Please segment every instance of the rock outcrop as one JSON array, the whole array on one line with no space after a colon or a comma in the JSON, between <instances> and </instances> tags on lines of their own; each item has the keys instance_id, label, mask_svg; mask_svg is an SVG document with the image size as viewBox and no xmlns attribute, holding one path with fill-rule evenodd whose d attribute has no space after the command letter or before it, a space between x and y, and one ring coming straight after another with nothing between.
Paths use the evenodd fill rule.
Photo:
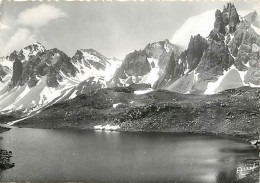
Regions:
<instances>
[{"instance_id":1,"label":"rock outcrop","mask_svg":"<svg viewBox=\"0 0 260 183\"><path fill-rule=\"evenodd\" d=\"M19 58L16 58L13 64L13 72L12 81L12 85L15 86L17 84L21 77L23 72L23 68L22 63Z\"/></svg>"},{"instance_id":2,"label":"rock outcrop","mask_svg":"<svg viewBox=\"0 0 260 183\"><path fill-rule=\"evenodd\" d=\"M143 50L135 51L127 55L122 64L116 71L111 82L111 86L127 86L133 83L144 83L151 84L153 88L159 88L167 82L168 78L165 77L170 69L165 69L171 67L169 64L171 58L179 56L180 52L177 46L170 43L169 40L164 40L147 45ZM164 77L164 80L159 78Z\"/></svg>"}]
</instances>

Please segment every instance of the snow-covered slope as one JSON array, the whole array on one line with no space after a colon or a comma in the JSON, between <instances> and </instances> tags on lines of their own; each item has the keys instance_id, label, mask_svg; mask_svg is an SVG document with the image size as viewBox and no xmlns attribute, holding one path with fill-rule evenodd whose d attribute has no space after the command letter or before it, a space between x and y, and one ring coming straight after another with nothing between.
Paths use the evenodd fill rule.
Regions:
<instances>
[{"instance_id":1,"label":"snow-covered slope","mask_svg":"<svg viewBox=\"0 0 260 183\"><path fill-rule=\"evenodd\" d=\"M115 70L122 62L115 59L109 59L92 49L86 50L79 50L71 59L64 53L56 48L47 50L38 42L23 49L18 53L14 51L11 55L0 60L0 76L3 72L0 82L0 111L6 113L18 110L28 115L40 109L61 101L73 98L80 94L102 88L107 86L106 82L111 79Z\"/></svg>"},{"instance_id":2,"label":"snow-covered slope","mask_svg":"<svg viewBox=\"0 0 260 183\"><path fill-rule=\"evenodd\" d=\"M77 68L78 73L77 71L76 78L78 78L80 82L81 81L85 80L91 77L103 77L106 82L110 80L112 78L115 71L121 64L122 62L118 60L114 59L111 59L107 58L96 51L92 49L82 49L77 51L75 55L72 57L72 61L73 65Z\"/></svg>"}]
</instances>

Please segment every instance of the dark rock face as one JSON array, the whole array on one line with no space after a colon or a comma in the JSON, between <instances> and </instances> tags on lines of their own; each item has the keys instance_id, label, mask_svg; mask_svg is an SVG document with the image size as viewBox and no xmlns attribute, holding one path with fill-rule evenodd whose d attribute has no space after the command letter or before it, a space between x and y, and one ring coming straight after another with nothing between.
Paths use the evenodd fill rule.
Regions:
<instances>
[{"instance_id":1,"label":"dark rock face","mask_svg":"<svg viewBox=\"0 0 260 183\"><path fill-rule=\"evenodd\" d=\"M140 83L136 84L138 83L132 83L134 84L130 84L129 87L130 88L132 88L134 90L145 90L151 88L151 85L149 84L144 83Z\"/></svg>"},{"instance_id":2,"label":"dark rock face","mask_svg":"<svg viewBox=\"0 0 260 183\"><path fill-rule=\"evenodd\" d=\"M147 59L147 55L146 55L145 51L137 51L135 50L134 52L127 55L122 64L116 71L114 78L116 84L121 85L120 82L119 78L122 79L128 79L126 82L126 84L131 84L135 82L132 80L132 76L137 77L146 75L151 69L150 65ZM135 81L138 82L139 82L139 80Z\"/></svg>"},{"instance_id":3,"label":"dark rock face","mask_svg":"<svg viewBox=\"0 0 260 183\"><path fill-rule=\"evenodd\" d=\"M166 69L166 73L163 78L162 76L159 80L163 79L168 80L168 83L164 84L165 85L160 85L160 87L167 87L174 83L174 82L178 82L181 77L186 77L185 75L190 72L194 70L198 65L200 62L204 52L208 47L209 46L207 40L199 35L195 35L197 36L191 36L189 44L187 50L183 51L179 56L175 58L173 54L171 55L170 62L168 62ZM180 90L181 85L177 84L176 87L178 86L178 88L179 89L170 87L173 91L177 91L179 92L184 90L182 89Z\"/></svg>"},{"instance_id":4,"label":"dark rock face","mask_svg":"<svg viewBox=\"0 0 260 183\"><path fill-rule=\"evenodd\" d=\"M224 35L226 35L226 33L233 33L236 31L237 27L238 24L240 23L239 16L234 5L235 4L228 3L226 7L225 5L224 8L222 12L220 10L216 10L215 15L215 19L214 28L211 32L209 36L212 39L216 41L220 41L224 39Z\"/></svg>"},{"instance_id":5,"label":"dark rock face","mask_svg":"<svg viewBox=\"0 0 260 183\"><path fill-rule=\"evenodd\" d=\"M207 40L199 35L195 35L197 36L191 36L190 43L189 41L188 49L184 52L181 54L180 59L184 61L187 60L187 67L189 70L190 71L194 70L198 65L198 63L199 63L204 51L208 48L208 45Z\"/></svg>"},{"instance_id":6,"label":"dark rock face","mask_svg":"<svg viewBox=\"0 0 260 183\"><path fill-rule=\"evenodd\" d=\"M9 57L10 62L11 61L15 61L16 58L19 58L17 51L15 51L11 53Z\"/></svg>"},{"instance_id":7,"label":"dark rock face","mask_svg":"<svg viewBox=\"0 0 260 183\"><path fill-rule=\"evenodd\" d=\"M239 17L239 16L234 5L235 4L229 3L228 2L227 7L224 7L223 12L223 14L225 14L229 16L225 16L226 22L225 20L226 24L224 25L229 25L229 32L232 33L236 31L236 27L239 22L240 22Z\"/></svg>"},{"instance_id":8,"label":"dark rock face","mask_svg":"<svg viewBox=\"0 0 260 183\"><path fill-rule=\"evenodd\" d=\"M134 83L138 83L143 82L144 77L156 69L156 73L153 74L160 76L154 79L151 84L153 88L159 88L165 84L169 78L164 76L169 70L169 68L166 72L166 68L168 67L171 57L179 56L180 52L177 46L170 43L168 39L163 41L161 41L149 44L142 50L133 52L127 55L120 68L118 68L112 80L113 80L114 86L123 86L128 85ZM122 79L124 83L121 82ZM163 77L163 79L159 78Z\"/></svg>"},{"instance_id":9,"label":"dark rock face","mask_svg":"<svg viewBox=\"0 0 260 183\"><path fill-rule=\"evenodd\" d=\"M169 62L166 63L166 66L164 71L160 78L159 78L155 84L154 88L161 88L166 86L175 81L183 75L184 75L184 73L186 66L183 61L180 63L175 57L173 52L172 51Z\"/></svg>"},{"instance_id":10,"label":"dark rock face","mask_svg":"<svg viewBox=\"0 0 260 183\"><path fill-rule=\"evenodd\" d=\"M215 31L224 35L225 35L226 31L225 30L225 26L223 16L221 11L220 10L216 10L215 14L215 18L214 29Z\"/></svg>"},{"instance_id":11,"label":"dark rock face","mask_svg":"<svg viewBox=\"0 0 260 183\"><path fill-rule=\"evenodd\" d=\"M228 48L223 42L219 42L213 41L209 44L209 47L205 50L200 62L198 65L196 72L203 74L201 75L205 75L204 79L208 80L212 79L212 76L221 75L223 72L223 70L227 70L234 62L234 59L230 56Z\"/></svg>"},{"instance_id":12,"label":"dark rock face","mask_svg":"<svg viewBox=\"0 0 260 183\"><path fill-rule=\"evenodd\" d=\"M21 77L23 72L23 67L21 61L17 58L16 58L14 63L13 64L13 70L12 83L14 87L16 84L17 84Z\"/></svg>"},{"instance_id":13,"label":"dark rock face","mask_svg":"<svg viewBox=\"0 0 260 183\"><path fill-rule=\"evenodd\" d=\"M37 77L46 76L47 78L47 85L50 87L57 87L62 80L62 78L61 73L67 76L75 76L76 72L75 68L70 61L70 59L66 54L59 50L55 48L54 49L48 50L40 54L35 56L31 56L29 60L28 61L24 63L24 70L21 78L19 82L20 86L28 82L28 86L30 87L34 87L37 83L38 81Z\"/></svg>"},{"instance_id":14,"label":"dark rock face","mask_svg":"<svg viewBox=\"0 0 260 183\"><path fill-rule=\"evenodd\" d=\"M123 62L122 67L124 71L125 71L125 75L124 74L124 73L121 73L123 76L130 75L135 76L142 76L147 74L151 69L151 68L147 59L147 55L146 55L145 51L135 51L135 52L128 54L125 59L125 62Z\"/></svg>"},{"instance_id":15,"label":"dark rock face","mask_svg":"<svg viewBox=\"0 0 260 183\"><path fill-rule=\"evenodd\" d=\"M234 37L229 43L228 46L229 44L230 51L235 58L236 56L235 65L239 70L246 70L246 67L243 65L247 63L251 60L258 61L259 59L260 36L251 28L249 23L245 21L246 22L242 22L238 30L235 32Z\"/></svg>"}]
</instances>

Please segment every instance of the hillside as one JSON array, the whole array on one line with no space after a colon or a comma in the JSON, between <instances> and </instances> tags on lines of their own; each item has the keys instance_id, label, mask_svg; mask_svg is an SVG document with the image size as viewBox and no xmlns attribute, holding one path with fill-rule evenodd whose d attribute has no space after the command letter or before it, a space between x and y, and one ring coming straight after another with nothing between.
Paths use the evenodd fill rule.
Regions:
<instances>
[{"instance_id":1,"label":"hillside","mask_svg":"<svg viewBox=\"0 0 260 183\"><path fill-rule=\"evenodd\" d=\"M218 94L209 96L205 95L188 95L171 92L164 90L158 90L143 94L136 94L136 89L132 87L117 87L111 88L100 89L90 94L82 94L71 100L55 104L45 109L40 113L35 115L31 118L25 119L14 124L16 126L22 127L43 128L71 128L92 129L97 125L119 125L121 131L150 131L173 132L196 132L200 133L205 132L229 134L254 134L260 131L259 120L260 114L259 109L260 105L258 100L260 96L260 89L256 88L242 87L242 88L227 90Z\"/></svg>"}]
</instances>

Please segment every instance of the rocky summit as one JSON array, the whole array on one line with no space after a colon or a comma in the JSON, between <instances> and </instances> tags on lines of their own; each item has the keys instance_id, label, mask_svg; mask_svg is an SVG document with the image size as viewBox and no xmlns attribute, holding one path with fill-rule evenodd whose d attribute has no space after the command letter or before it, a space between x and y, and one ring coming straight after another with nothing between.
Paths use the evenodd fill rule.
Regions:
<instances>
[{"instance_id":1,"label":"rocky summit","mask_svg":"<svg viewBox=\"0 0 260 183\"><path fill-rule=\"evenodd\" d=\"M116 71L110 83L110 86L126 86L133 83L147 83L151 84L154 89L159 88L167 82L167 80L163 81L159 81L161 77L163 77L169 69L167 69L171 59L177 57L180 53L179 48L175 45L169 42L169 40L161 41L149 44L142 50L132 52L126 56L122 64Z\"/></svg>"},{"instance_id":2,"label":"rocky summit","mask_svg":"<svg viewBox=\"0 0 260 183\"><path fill-rule=\"evenodd\" d=\"M260 46L259 25L259 15L255 12L251 13L244 17L239 16L234 5L229 2L223 9L222 11L216 9L214 27L207 38L203 38L199 35L191 37L188 49L181 53L179 58L177 58L180 62L184 62L186 66L186 70L185 74L177 79L172 80L172 83L165 86L167 90L185 93L212 94L228 89L246 86L253 86L251 87L259 86L259 50Z\"/></svg>"}]
</instances>

